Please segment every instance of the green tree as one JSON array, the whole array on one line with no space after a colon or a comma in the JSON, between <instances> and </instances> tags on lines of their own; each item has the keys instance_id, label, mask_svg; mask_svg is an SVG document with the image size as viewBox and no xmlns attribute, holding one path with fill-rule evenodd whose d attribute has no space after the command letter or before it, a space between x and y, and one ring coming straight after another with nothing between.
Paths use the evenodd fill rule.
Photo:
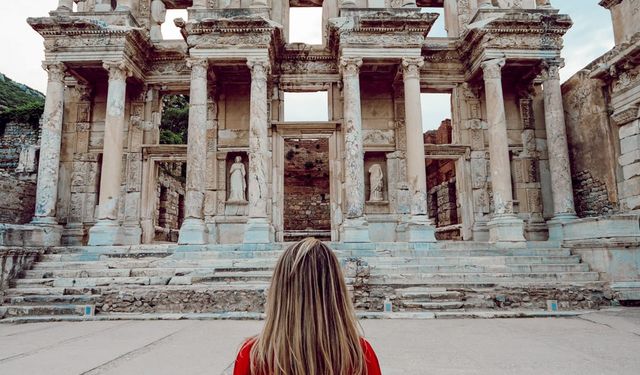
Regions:
<instances>
[{"instance_id":1,"label":"green tree","mask_svg":"<svg viewBox=\"0 0 640 375\"><path fill-rule=\"evenodd\" d=\"M163 97L163 108L162 119L160 129L160 144L185 144L187 139L189 108L189 97L185 95L168 95Z\"/></svg>"}]
</instances>

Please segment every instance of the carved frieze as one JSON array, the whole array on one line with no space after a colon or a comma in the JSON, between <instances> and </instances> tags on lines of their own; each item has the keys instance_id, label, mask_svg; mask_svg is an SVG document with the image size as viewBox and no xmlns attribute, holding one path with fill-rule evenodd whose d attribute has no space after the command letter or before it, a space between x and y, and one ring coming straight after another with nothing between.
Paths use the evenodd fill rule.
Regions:
<instances>
[{"instance_id":1,"label":"carved frieze","mask_svg":"<svg viewBox=\"0 0 640 375\"><path fill-rule=\"evenodd\" d=\"M393 130L367 129L363 129L363 141L365 146L395 146L395 131Z\"/></svg>"}]
</instances>

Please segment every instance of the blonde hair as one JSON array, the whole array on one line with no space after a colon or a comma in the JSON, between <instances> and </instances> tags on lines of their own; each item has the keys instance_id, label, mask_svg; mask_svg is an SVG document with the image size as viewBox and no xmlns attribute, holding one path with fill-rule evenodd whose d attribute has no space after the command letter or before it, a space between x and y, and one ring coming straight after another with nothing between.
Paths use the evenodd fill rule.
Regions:
<instances>
[{"instance_id":1,"label":"blonde hair","mask_svg":"<svg viewBox=\"0 0 640 375\"><path fill-rule=\"evenodd\" d=\"M361 375L366 374L366 367L357 320L338 259L326 245L314 238L307 238L287 248L277 262L268 294L266 308L266 321L261 333L256 339L251 351L251 372L255 375Z\"/></svg>"}]
</instances>

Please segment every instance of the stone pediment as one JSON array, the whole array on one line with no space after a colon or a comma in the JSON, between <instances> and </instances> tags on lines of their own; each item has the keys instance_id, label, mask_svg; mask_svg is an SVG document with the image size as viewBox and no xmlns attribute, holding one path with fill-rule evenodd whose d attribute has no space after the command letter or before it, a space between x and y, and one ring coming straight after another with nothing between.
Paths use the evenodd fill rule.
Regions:
<instances>
[{"instance_id":1,"label":"stone pediment","mask_svg":"<svg viewBox=\"0 0 640 375\"><path fill-rule=\"evenodd\" d=\"M563 46L562 36L569 30L573 23L568 15L559 14L555 11L539 11L495 10L479 10L476 16L469 25L466 32L458 43L458 49L471 74L478 69L481 60L501 56L514 60L532 61L557 58Z\"/></svg>"},{"instance_id":2,"label":"stone pediment","mask_svg":"<svg viewBox=\"0 0 640 375\"><path fill-rule=\"evenodd\" d=\"M245 47L258 48L265 48L282 45L282 29L281 25L260 15L238 14L238 10L222 11L219 18L206 18L196 21L185 21L181 19L175 20L175 24L182 29L182 34L185 38L190 48L203 48L230 47L241 48Z\"/></svg>"},{"instance_id":3,"label":"stone pediment","mask_svg":"<svg viewBox=\"0 0 640 375\"><path fill-rule=\"evenodd\" d=\"M334 18L329 20L329 28L330 32L329 43L332 49L347 46L368 46L384 48L394 47L401 48L414 48L423 46L426 37L438 16L438 13L420 13L419 9L388 9L377 11L369 9L353 9L343 9L341 13L342 17Z\"/></svg>"}]
</instances>

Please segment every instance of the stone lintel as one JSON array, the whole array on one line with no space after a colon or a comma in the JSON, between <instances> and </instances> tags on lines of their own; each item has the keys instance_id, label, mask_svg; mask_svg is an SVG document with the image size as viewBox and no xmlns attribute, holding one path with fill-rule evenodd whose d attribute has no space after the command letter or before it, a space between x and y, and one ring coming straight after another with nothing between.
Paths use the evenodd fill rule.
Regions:
<instances>
[{"instance_id":1,"label":"stone lintel","mask_svg":"<svg viewBox=\"0 0 640 375\"><path fill-rule=\"evenodd\" d=\"M399 60L406 57L421 57L421 48L367 48L347 47L341 49L341 57L356 57L371 60Z\"/></svg>"}]
</instances>

